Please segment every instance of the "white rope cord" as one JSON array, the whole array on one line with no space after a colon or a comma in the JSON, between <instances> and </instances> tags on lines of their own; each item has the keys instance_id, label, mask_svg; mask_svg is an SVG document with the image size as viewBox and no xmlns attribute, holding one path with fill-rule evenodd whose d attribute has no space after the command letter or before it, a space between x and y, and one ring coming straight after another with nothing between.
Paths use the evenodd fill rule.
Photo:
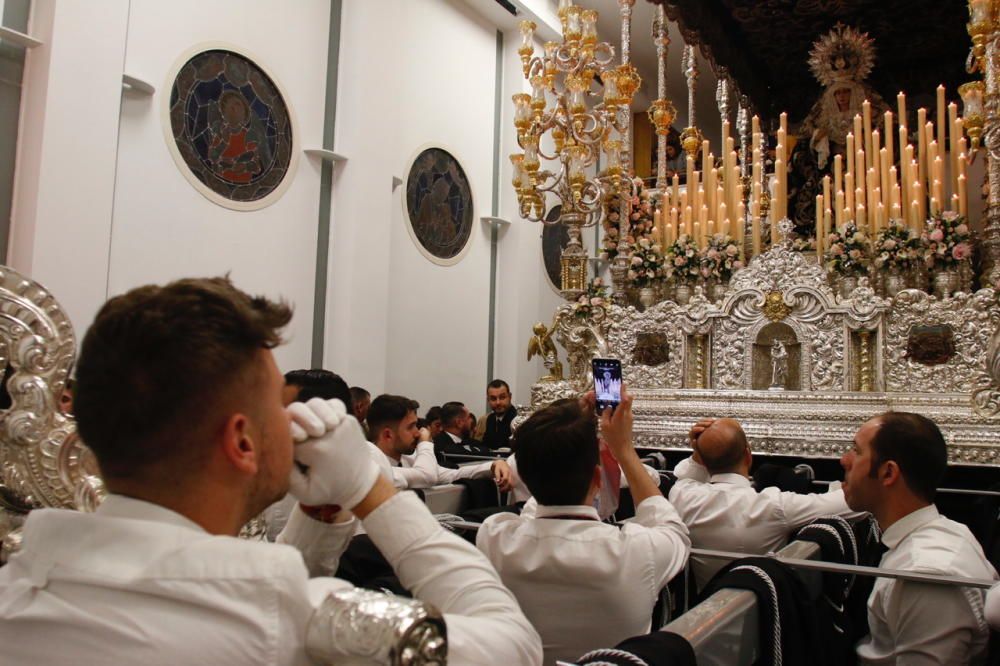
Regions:
<instances>
[{"instance_id":1,"label":"white rope cord","mask_svg":"<svg viewBox=\"0 0 1000 666\"><path fill-rule=\"evenodd\" d=\"M579 658L576 663L588 666L617 666L612 662L604 661L604 659L611 658L618 658L623 659L637 666L649 666L647 662L635 655L629 652L612 648L605 648L591 651Z\"/></svg>"},{"instance_id":2,"label":"white rope cord","mask_svg":"<svg viewBox=\"0 0 1000 666\"><path fill-rule=\"evenodd\" d=\"M780 611L776 589L773 582L764 570L756 566L748 565L742 565L733 568L729 571L747 570L756 575L766 584L769 590L772 602L773 610L773 639L774 643L773 656L773 662L775 666L782 666L781 630L780 617Z\"/></svg>"}]
</instances>

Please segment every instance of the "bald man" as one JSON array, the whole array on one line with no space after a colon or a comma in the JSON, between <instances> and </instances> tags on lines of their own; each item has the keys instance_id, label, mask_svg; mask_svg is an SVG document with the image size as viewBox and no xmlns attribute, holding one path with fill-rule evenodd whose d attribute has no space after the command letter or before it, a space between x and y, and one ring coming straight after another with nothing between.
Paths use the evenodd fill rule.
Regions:
<instances>
[{"instance_id":1,"label":"bald man","mask_svg":"<svg viewBox=\"0 0 1000 666\"><path fill-rule=\"evenodd\" d=\"M850 518L863 516L865 512L854 512L848 507L842 490L837 488L827 493L805 495L768 488L759 492L754 489L749 478L752 457L745 433L737 420L727 418L700 420L691 430L692 457L679 463L675 469L678 479L668 497L689 529L693 547L759 554L779 549L787 543L789 535L820 516L838 515ZM715 573L727 563L723 560L702 558L692 555L691 562L698 589L702 589Z\"/></svg>"}]
</instances>

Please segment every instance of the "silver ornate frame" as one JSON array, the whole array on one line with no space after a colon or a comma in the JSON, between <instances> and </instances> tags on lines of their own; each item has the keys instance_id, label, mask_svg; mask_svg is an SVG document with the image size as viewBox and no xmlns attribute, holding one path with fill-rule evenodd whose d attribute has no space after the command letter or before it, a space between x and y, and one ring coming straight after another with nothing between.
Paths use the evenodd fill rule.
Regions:
<instances>
[{"instance_id":1,"label":"silver ornate frame","mask_svg":"<svg viewBox=\"0 0 1000 666\"><path fill-rule=\"evenodd\" d=\"M652 448L687 448L687 433L693 421L708 416L731 416L742 421L755 450L796 456L837 457L847 448L860 424L886 410L917 411L935 420L945 434L952 463L1000 466L1000 306L992 287L941 299L921 291L906 289L891 299L879 297L865 280L846 300L832 290L821 267L783 242L771 248L735 274L722 301L712 304L699 290L686 306L667 300L642 311L630 306L611 305L581 319L569 303L556 312L556 337L569 356L570 380L538 383L532 388L532 409L590 388L589 359L604 356L622 359L625 380L635 398L636 444ZM777 320L794 330L801 348L801 391L753 390L753 344L764 325ZM952 331L956 352L947 362L928 366L906 356L909 333L917 325L947 325ZM642 332L663 332L670 342L670 360L656 367L630 363L637 337Z\"/></svg>"}]
</instances>

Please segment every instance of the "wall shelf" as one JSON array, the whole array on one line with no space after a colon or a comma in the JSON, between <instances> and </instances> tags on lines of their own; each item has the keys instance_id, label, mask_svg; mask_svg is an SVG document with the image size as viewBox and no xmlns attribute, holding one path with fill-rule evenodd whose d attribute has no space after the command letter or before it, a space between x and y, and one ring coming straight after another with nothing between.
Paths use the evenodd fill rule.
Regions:
<instances>
[{"instance_id":1,"label":"wall shelf","mask_svg":"<svg viewBox=\"0 0 1000 666\"><path fill-rule=\"evenodd\" d=\"M123 90L133 92L146 96L152 96L155 92L155 87L151 84L139 78L123 73L122 78Z\"/></svg>"},{"instance_id":2,"label":"wall shelf","mask_svg":"<svg viewBox=\"0 0 1000 666\"><path fill-rule=\"evenodd\" d=\"M5 40L28 49L37 47L43 45L43 42L32 37L24 33L5 27L0 26L0 39Z\"/></svg>"},{"instance_id":3,"label":"wall shelf","mask_svg":"<svg viewBox=\"0 0 1000 666\"><path fill-rule=\"evenodd\" d=\"M510 221L502 218L490 216L484 216L480 218L482 222L486 224L491 225L495 224L499 226L508 225L511 223Z\"/></svg>"},{"instance_id":4,"label":"wall shelf","mask_svg":"<svg viewBox=\"0 0 1000 666\"><path fill-rule=\"evenodd\" d=\"M323 149L312 149L304 149L305 154L324 160L330 161L336 163L346 162L348 158L331 150Z\"/></svg>"}]
</instances>

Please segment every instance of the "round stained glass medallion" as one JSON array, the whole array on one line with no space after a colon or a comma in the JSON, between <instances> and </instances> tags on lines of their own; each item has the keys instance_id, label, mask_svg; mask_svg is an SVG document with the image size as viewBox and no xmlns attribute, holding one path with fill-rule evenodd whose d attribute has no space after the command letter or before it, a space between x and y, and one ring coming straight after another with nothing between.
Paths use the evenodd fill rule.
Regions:
<instances>
[{"instance_id":1,"label":"round stained glass medallion","mask_svg":"<svg viewBox=\"0 0 1000 666\"><path fill-rule=\"evenodd\" d=\"M192 182L209 198L222 205L239 209L256 209L272 203L280 194L293 158L293 124L289 110L274 80L245 55L226 49L214 49L198 52L181 65L173 81L169 98L169 128L175 155L193 177Z\"/></svg>"},{"instance_id":2,"label":"round stained glass medallion","mask_svg":"<svg viewBox=\"0 0 1000 666\"><path fill-rule=\"evenodd\" d=\"M473 224L473 198L470 184L464 170L455 157L442 148L432 147L420 152L411 165L406 182L406 198L405 203L412 233L425 254L435 262L449 264L457 261L470 238Z\"/></svg>"}]
</instances>

